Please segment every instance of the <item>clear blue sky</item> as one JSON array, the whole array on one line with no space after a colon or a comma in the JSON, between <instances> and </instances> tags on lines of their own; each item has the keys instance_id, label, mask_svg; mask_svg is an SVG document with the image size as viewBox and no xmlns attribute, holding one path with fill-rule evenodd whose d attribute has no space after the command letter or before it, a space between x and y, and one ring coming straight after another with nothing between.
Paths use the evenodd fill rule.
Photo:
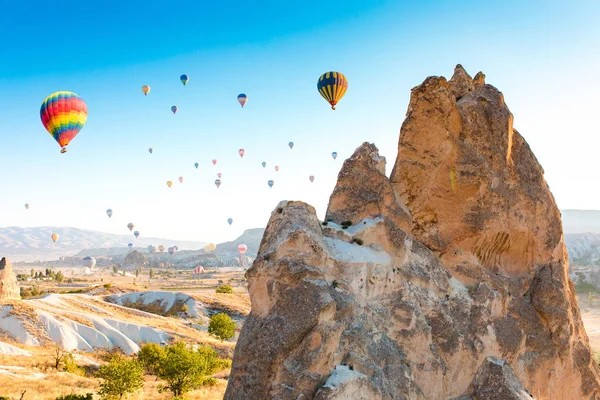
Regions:
<instances>
[{"instance_id":1,"label":"clear blue sky","mask_svg":"<svg viewBox=\"0 0 600 400\"><path fill-rule=\"evenodd\" d=\"M322 218L341 163L363 141L375 142L391 168L396 155L398 135L412 89L430 75L451 76L455 64L461 63L473 75L481 69L489 82L502 90L515 118L515 127L525 136L546 171L546 177L561 208L600 209L600 190L597 183L599 139L597 118L600 60L600 1L511 0L501 1L244 1L194 2L136 1L37 1L34 8L29 1L0 0L0 135L3 145L0 166L2 194L0 226L70 226L127 234L126 223L134 222L143 235L192 240L219 241L233 239L245 229L265 225L278 200L295 199L310 202ZM56 90L72 90L84 98L89 108L89 121L64 154L39 121L39 106L45 97ZM332 69L344 72L349 81L349 90L334 112L316 91L317 76ZM235 98L242 91L250 96L245 109L240 108ZM218 172L224 173L219 191L213 183ZM186 88L178 80L183 72L191 77ZM140 91L145 83L153 89L147 98ZM243 160L236 154L240 146L247 150ZM104 211L112 207L114 216L109 220ZM180 108L175 117L169 109L174 104ZM267 188L268 179L275 179L274 189ZM331 159L331 151L340 153L336 162ZM296 142L293 151L286 146L289 141ZM235 221L231 228L226 221L229 216ZM165 181L175 181L169 191ZM307 177L315 174L314 185Z\"/></svg>"}]
</instances>

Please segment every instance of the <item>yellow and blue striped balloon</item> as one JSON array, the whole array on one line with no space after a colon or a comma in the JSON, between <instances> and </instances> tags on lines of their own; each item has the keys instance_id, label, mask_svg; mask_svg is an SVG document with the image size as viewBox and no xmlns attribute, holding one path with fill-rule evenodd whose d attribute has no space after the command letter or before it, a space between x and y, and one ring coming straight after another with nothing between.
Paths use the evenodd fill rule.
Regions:
<instances>
[{"instance_id":1,"label":"yellow and blue striped balloon","mask_svg":"<svg viewBox=\"0 0 600 400\"><path fill-rule=\"evenodd\" d=\"M341 73L332 71L321 75L317 83L317 87L320 93L330 104L335 111L335 106L345 94L348 87L348 82L345 76Z\"/></svg>"},{"instance_id":2,"label":"yellow and blue striped balloon","mask_svg":"<svg viewBox=\"0 0 600 400\"><path fill-rule=\"evenodd\" d=\"M46 98L42 104L40 111L40 116L42 123L46 129L58 143L62 147L61 152L66 152L66 147L72 139L76 136L86 123L88 113L87 106L81 97L72 92L64 91L60 91L52 94Z\"/></svg>"}]
</instances>

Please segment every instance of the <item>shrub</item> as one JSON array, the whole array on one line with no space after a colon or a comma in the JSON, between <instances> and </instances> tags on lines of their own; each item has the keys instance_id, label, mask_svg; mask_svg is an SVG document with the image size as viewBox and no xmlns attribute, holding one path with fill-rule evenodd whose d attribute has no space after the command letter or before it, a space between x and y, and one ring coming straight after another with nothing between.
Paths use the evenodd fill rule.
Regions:
<instances>
[{"instance_id":1,"label":"shrub","mask_svg":"<svg viewBox=\"0 0 600 400\"><path fill-rule=\"evenodd\" d=\"M165 352L163 348L159 345L155 343L148 343L143 345L137 355L139 361L143 367L146 374L151 375L156 375L158 371L160 365L160 361L165 357Z\"/></svg>"},{"instance_id":2,"label":"shrub","mask_svg":"<svg viewBox=\"0 0 600 400\"><path fill-rule=\"evenodd\" d=\"M339 287L339 282L336 280L335 279L332 283L332 287L335 288Z\"/></svg>"},{"instance_id":3,"label":"shrub","mask_svg":"<svg viewBox=\"0 0 600 400\"><path fill-rule=\"evenodd\" d=\"M353 225L351 221L349 220L345 221L340 224L344 227L344 226L347 227L348 227Z\"/></svg>"},{"instance_id":4,"label":"shrub","mask_svg":"<svg viewBox=\"0 0 600 400\"><path fill-rule=\"evenodd\" d=\"M215 292L218 293L227 293L229 294L234 293L232 286L228 285L224 284L226 285L222 285L217 288L216 288Z\"/></svg>"},{"instance_id":5,"label":"shrub","mask_svg":"<svg viewBox=\"0 0 600 400\"><path fill-rule=\"evenodd\" d=\"M99 368L97 375L99 378L103 379L98 392L102 399L110 400L115 399L121 399L125 396L138 390L143 387L143 368L137 360L133 359L127 359L118 355L111 358L109 363Z\"/></svg>"},{"instance_id":6,"label":"shrub","mask_svg":"<svg viewBox=\"0 0 600 400\"><path fill-rule=\"evenodd\" d=\"M322 224L323 226L327 226L328 225L328 221L323 221Z\"/></svg>"},{"instance_id":7,"label":"shrub","mask_svg":"<svg viewBox=\"0 0 600 400\"><path fill-rule=\"evenodd\" d=\"M71 353L67 353L69 354L66 354L62 361L63 369L63 371L69 373L81 376L85 376L85 370L81 367L77 365Z\"/></svg>"},{"instance_id":8,"label":"shrub","mask_svg":"<svg viewBox=\"0 0 600 400\"><path fill-rule=\"evenodd\" d=\"M208 333L212 334L221 339L222 340L227 340L233 337L235 334L236 323L225 313L218 313L211 317L208 329Z\"/></svg>"},{"instance_id":9,"label":"shrub","mask_svg":"<svg viewBox=\"0 0 600 400\"><path fill-rule=\"evenodd\" d=\"M353 242L361 246L364 244L362 243L364 243L362 239L358 238L353 238L352 241Z\"/></svg>"},{"instance_id":10,"label":"shrub","mask_svg":"<svg viewBox=\"0 0 600 400\"><path fill-rule=\"evenodd\" d=\"M69 394L69 395L57 397L56 400L93 400L93 395L92 393L88 393L85 395Z\"/></svg>"},{"instance_id":11,"label":"shrub","mask_svg":"<svg viewBox=\"0 0 600 400\"><path fill-rule=\"evenodd\" d=\"M108 284L104 284L103 287L106 289L110 289L112 287L112 283L106 283Z\"/></svg>"}]
</instances>

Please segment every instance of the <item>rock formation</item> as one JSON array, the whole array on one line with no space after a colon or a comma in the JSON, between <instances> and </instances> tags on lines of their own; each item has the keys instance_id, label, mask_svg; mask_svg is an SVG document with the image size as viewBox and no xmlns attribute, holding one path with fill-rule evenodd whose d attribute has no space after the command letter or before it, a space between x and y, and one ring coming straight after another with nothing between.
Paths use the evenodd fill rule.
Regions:
<instances>
[{"instance_id":1,"label":"rock formation","mask_svg":"<svg viewBox=\"0 0 600 400\"><path fill-rule=\"evenodd\" d=\"M247 272L252 309L239 337L225 399L502 399L600 399L600 371L594 362L580 316L574 289L567 276L568 265L559 212L543 177L543 171L523 138L512 128L512 116L499 92L479 72L473 80L459 64L451 80L432 76L412 90L407 116L401 130L398 156L390 179L385 176L385 160L374 145L365 142L343 166L329 204L325 222L318 221L314 208L302 202L281 202L271 216L253 267Z\"/></svg>"},{"instance_id":2,"label":"rock formation","mask_svg":"<svg viewBox=\"0 0 600 400\"><path fill-rule=\"evenodd\" d=\"M0 301L4 300L21 299L19 285L11 265L9 261L5 258L0 259Z\"/></svg>"}]
</instances>

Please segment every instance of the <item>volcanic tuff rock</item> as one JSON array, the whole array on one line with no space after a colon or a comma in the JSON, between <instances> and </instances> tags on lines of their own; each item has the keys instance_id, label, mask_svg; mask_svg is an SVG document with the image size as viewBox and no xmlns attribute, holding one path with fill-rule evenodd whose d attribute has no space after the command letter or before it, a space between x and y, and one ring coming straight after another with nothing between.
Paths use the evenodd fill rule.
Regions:
<instances>
[{"instance_id":1,"label":"volcanic tuff rock","mask_svg":"<svg viewBox=\"0 0 600 400\"><path fill-rule=\"evenodd\" d=\"M486 83L482 72L473 79L458 65L451 80L432 76L412 90L407 116L401 130L398 156L390 180L385 175L385 162L374 145L365 143L345 162L330 200L325 223L318 220L314 208L302 202L281 202L272 214L255 261L246 274L253 307L239 338L225 399L490 399L600 399L600 371L593 360L572 285L567 276L568 262L564 245L560 214L543 177L543 171L522 137L512 128L512 116L498 90Z\"/></svg>"},{"instance_id":2,"label":"volcanic tuff rock","mask_svg":"<svg viewBox=\"0 0 600 400\"><path fill-rule=\"evenodd\" d=\"M21 299L19 285L11 265L9 261L5 258L0 259L0 300Z\"/></svg>"}]
</instances>

